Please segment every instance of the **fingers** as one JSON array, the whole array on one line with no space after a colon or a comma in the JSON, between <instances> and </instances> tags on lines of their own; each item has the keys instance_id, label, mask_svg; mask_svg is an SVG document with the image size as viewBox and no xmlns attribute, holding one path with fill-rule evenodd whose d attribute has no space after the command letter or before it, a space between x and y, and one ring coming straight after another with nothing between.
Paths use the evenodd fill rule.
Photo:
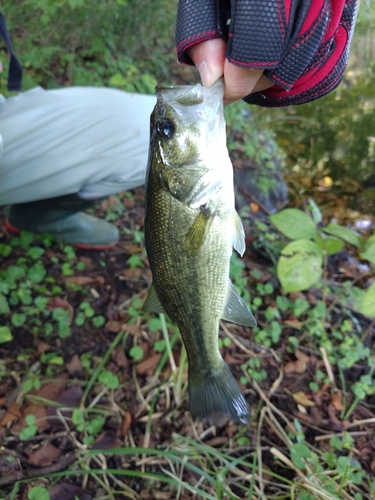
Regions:
<instances>
[{"instance_id":1,"label":"fingers","mask_svg":"<svg viewBox=\"0 0 375 500\"><path fill-rule=\"evenodd\" d=\"M219 78L224 75L224 70L226 43L220 37L215 39L209 40L197 44L189 48L187 51L188 56L192 59L200 74L202 83L205 87L209 87Z\"/></svg>"},{"instance_id":2,"label":"fingers","mask_svg":"<svg viewBox=\"0 0 375 500\"><path fill-rule=\"evenodd\" d=\"M224 70L224 77L225 89L224 98L225 102L232 102L241 99L254 92L266 89L274 84L263 75L263 70L251 69L235 65L226 60L225 59Z\"/></svg>"},{"instance_id":3,"label":"fingers","mask_svg":"<svg viewBox=\"0 0 375 500\"><path fill-rule=\"evenodd\" d=\"M275 84L263 75L263 70L250 69L235 65L225 59L226 46L226 42L220 38L217 38L199 43L189 48L186 52L192 60L199 71L202 83L205 87L209 87L219 78L224 75L225 91L224 98L225 102L232 102L243 98L251 93L261 91Z\"/></svg>"}]
</instances>

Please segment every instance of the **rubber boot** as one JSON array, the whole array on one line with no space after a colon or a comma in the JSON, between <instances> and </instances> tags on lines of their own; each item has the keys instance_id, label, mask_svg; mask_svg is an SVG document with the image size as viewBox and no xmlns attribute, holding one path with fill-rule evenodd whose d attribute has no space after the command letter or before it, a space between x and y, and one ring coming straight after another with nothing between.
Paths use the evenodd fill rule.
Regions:
<instances>
[{"instance_id":1,"label":"rubber boot","mask_svg":"<svg viewBox=\"0 0 375 500\"><path fill-rule=\"evenodd\" d=\"M119 236L118 229L113 225L103 220L82 212L82 210L92 207L99 200L84 200L75 194L60 197L19 204L12 205L5 208L6 219L5 226L8 230L18 232L22 230L37 233L48 233L58 238L82 248L95 249L99 250L113 247L117 243Z\"/></svg>"}]
</instances>

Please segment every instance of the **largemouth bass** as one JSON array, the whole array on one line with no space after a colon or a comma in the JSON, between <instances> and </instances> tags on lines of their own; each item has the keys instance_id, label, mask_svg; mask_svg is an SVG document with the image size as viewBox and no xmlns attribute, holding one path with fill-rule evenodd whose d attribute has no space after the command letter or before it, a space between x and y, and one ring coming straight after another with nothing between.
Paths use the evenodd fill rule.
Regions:
<instances>
[{"instance_id":1,"label":"largemouth bass","mask_svg":"<svg viewBox=\"0 0 375 500\"><path fill-rule=\"evenodd\" d=\"M193 418L201 418L220 411L236 422L246 423L249 418L248 408L240 389L220 353L218 346L219 323L221 318L247 326L256 326L256 321L229 279L230 258L233 246L242 256L245 250L244 229L234 206L233 169L226 146L225 125L223 110L223 83L221 79L210 88L204 88L199 84L192 86L158 87L156 91L157 102L151 117L151 136L146 188L145 242L153 277L153 283L144 305L145 311L164 312L178 325L188 356L188 375L190 410Z\"/></svg>"}]
</instances>

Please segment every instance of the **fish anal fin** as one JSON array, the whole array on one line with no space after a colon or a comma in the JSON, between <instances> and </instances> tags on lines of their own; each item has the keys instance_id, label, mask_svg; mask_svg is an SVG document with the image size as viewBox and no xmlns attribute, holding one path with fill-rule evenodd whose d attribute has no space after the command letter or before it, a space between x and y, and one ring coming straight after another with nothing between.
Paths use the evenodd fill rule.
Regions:
<instances>
[{"instance_id":1,"label":"fish anal fin","mask_svg":"<svg viewBox=\"0 0 375 500\"><path fill-rule=\"evenodd\" d=\"M198 378L189 373L189 393L190 411L194 419L199 419L212 416L218 412L225 415L236 423L246 424L250 418L248 406L240 389L236 381L225 362L223 361L222 369Z\"/></svg>"},{"instance_id":2,"label":"fish anal fin","mask_svg":"<svg viewBox=\"0 0 375 500\"><path fill-rule=\"evenodd\" d=\"M189 257L197 256L208 234L210 228L212 224L214 216L207 205L203 205L200 209L200 211L192 225L189 229L185 237L184 244L184 253Z\"/></svg>"},{"instance_id":3,"label":"fish anal fin","mask_svg":"<svg viewBox=\"0 0 375 500\"><path fill-rule=\"evenodd\" d=\"M165 313L164 309L157 295L154 285L152 284L149 291L148 295L142 307L142 310L146 312L161 313Z\"/></svg>"},{"instance_id":4,"label":"fish anal fin","mask_svg":"<svg viewBox=\"0 0 375 500\"><path fill-rule=\"evenodd\" d=\"M227 298L226 306L222 315L222 319L245 326L253 327L257 325L256 321L254 317L251 312L242 299L234 286L229 279L228 287Z\"/></svg>"},{"instance_id":5,"label":"fish anal fin","mask_svg":"<svg viewBox=\"0 0 375 500\"><path fill-rule=\"evenodd\" d=\"M241 220L236 210L233 210L233 239L232 244L236 251L242 256L246 250L245 235L243 225Z\"/></svg>"}]
</instances>

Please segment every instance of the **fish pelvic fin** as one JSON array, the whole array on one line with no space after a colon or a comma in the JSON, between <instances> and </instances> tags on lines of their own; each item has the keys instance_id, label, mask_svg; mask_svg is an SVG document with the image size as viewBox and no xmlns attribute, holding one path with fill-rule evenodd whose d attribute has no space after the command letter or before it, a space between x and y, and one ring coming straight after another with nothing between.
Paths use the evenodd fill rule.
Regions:
<instances>
[{"instance_id":1,"label":"fish pelvic fin","mask_svg":"<svg viewBox=\"0 0 375 500\"><path fill-rule=\"evenodd\" d=\"M155 288L153 284L152 283L147 297L142 307L142 310L146 312L161 313L165 313L164 309L157 295Z\"/></svg>"},{"instance_id":2,"label":"fish pelvic fin","mask_svg":"<svg viewBox=\"0 0 375 500\"><path fill-rule=\"evenodd\" d=\"M194 377L189 372L189 391L190 411L194 419L200 419L211 415L217 412L222 413L236 423L246 424L250 418L248 406L240 389L236 381L225 362L223 361L222 369L212 373L205 377Z\"/></svg>"},{"instance_id":3,"label":"fish pelvic fin","mask_svg":"<svg viewBox=\"0 0 375 500\"><path fill-rule=\"evenodd\" d=\"M224 310L222 314L222 319L227 321L245 326L254 327L258 324L257 323L253 315L246 305L231 281L230 279L228 283L227 301Z\"/></svg>"}]
</instances>

